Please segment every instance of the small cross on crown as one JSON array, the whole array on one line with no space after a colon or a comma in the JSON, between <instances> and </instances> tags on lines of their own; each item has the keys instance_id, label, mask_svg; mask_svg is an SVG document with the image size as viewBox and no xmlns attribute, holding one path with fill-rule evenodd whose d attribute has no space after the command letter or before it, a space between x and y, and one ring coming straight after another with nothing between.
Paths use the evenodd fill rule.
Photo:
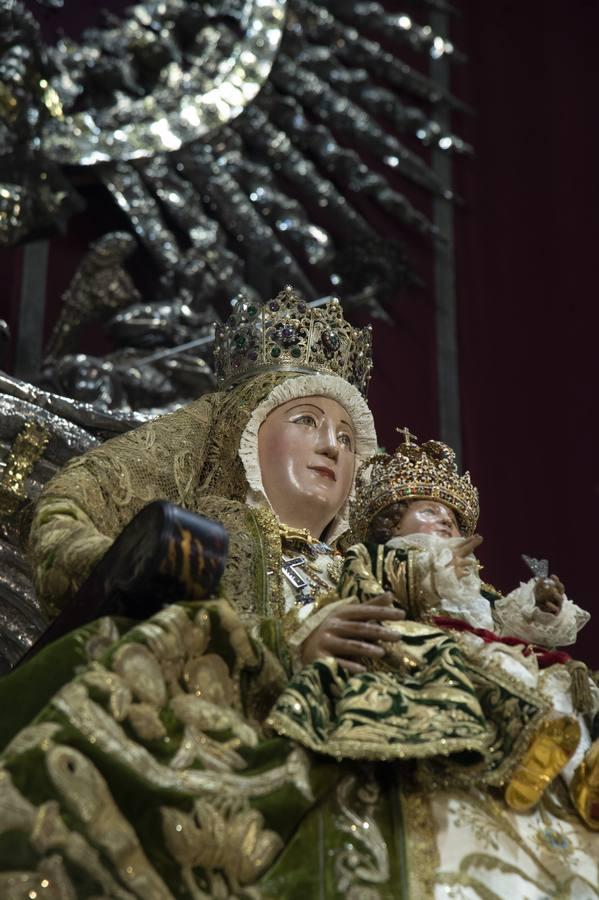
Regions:
<instances>
[{"instance_id":1,"label":"small cross on crown","mask_svg":"<svg viewBox=\"0 0 599 900\"><path fill-rule=\"evenodd\" d=\"M403 436L404 440L404 445L410 446L412 442L417 443L418 439L415 435L412 434L406 426L402 428L396 427L396 431Z\"/></svg>"},{"instance_id":2,"label":"small cross on crown","mask_svg":"<svg viewBox=\"0 0 599 900\"><path fill-rule=\"evenodd\" d=\"M457 513L462 531L465 535L473 534L478 519L479 509L478 493L467 472L460 476L455 459L455 455L449 446L440 441L429 440L419 445L417 436L412 434L406 426L395 430L402 436L403 440L393 453L380 453L365 462L358 472L355 497L352 507L352 531L357 540L365 540L370 524L379 512L394 502L415 499L433 499L449 506Z\"/></svg>"}]
</instances>

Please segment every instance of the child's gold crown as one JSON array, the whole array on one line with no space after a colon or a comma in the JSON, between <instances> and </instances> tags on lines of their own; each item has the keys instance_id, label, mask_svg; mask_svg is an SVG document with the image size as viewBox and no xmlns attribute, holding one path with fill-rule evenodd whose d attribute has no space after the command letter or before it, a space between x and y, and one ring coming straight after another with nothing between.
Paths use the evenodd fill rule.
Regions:
<instances>
[{"instance_id":1,"label":"child's gold crown","mask_svg":"<svg viewBox=\"0 0 599 900\"><path fill-rule=\"evenodd\" d=\"M398 429L404 436L404 441L392 454L382 453L376 455L362 465L357 475L355 500L352 505L351 526L354 536L359 540L365 540L374 517L391 504L403 500L429 499L441 502L452 508L458 517L461 529L465 535L473 534L478 520L479 512L478 491L471 481L470 474L459 475L453 450L441 441L430 440L420 445L407 429Z\"/></svg>"},{"instance_id":2,"label":"child's gold crown","mask_svg":"<svg viewBox=\"0 0 599 900\"><path fill-rule=\"evenodd\" d=\"M339 300L334 299L320 307L312 307L304 301L288 285L274 299L262 305L256 305L243 301L239 302L226 323L217 325L215 339L215 369L219 387L225 388L263 372L282 370L291 372L328 374L342 377L365 395L370 378L371 362L371 328L356 329L345 320Z\"/></svg>"}]
</instances>

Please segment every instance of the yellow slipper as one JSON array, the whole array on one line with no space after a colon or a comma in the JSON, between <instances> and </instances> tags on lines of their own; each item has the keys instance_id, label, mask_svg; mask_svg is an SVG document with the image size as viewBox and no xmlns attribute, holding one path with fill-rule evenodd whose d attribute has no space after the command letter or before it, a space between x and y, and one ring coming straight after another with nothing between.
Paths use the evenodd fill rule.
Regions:
<instances>
[{"instance_id":1,"label":"yellow slipper","mask_svg":"<svg viewBox=\"0 0 599 900\"><path fill-rule=\"evenodd\" d=\"M586 754L583 760L577 768L570 786L570 792L572 800L579 814L588 827L594 830L599 830L599 740L596 740Z\"/></svg>"},{"instance_id":2,"label":"yellow slipper","mask_svg":"<svg viewBox=\"0 0 599 900\"><path fill-rule=\"evenodd\" d=\"M545 719L535 734L521 761L516 768L505 790L505 799L508 806L518 812L527 812L538 803L545 790L572 756L578 745L580 738L580 727L576 719L567 716Z\"/></svg>"}]
</instances>

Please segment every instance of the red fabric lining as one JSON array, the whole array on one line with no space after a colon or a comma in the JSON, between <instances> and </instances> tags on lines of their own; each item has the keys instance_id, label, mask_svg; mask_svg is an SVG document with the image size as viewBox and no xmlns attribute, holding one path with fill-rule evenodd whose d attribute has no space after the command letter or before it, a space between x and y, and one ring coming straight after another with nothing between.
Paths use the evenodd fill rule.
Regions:
<instances>
[{"instance_id":1,"label":"red fabric lining","mask_svg":"<svg viewBox=\"0 0 599 900\"><path fill-rule=\"evenodd\" d=\"M567 652L560 650L549 650L540 646L531 644L519 638L511 636L500 636L487 629L477 628L462 620L447 616L435 616L432 621L440 627L472 633L479 637L486 643L500 643L510 646L523 646L523 656L529 656L532 652L536 655L539 668L545 668L556 663L564 664L571 660L571 656Z\"/></svg>"}]
</instances>

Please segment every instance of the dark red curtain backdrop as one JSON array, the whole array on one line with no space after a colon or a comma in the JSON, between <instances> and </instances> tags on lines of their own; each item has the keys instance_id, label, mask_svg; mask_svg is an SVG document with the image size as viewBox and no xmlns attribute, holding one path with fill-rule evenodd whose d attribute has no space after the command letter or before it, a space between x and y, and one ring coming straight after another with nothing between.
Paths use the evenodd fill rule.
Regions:
<instances>
[{"instance_id":1,"label":"dark red curtain backdrop","mask_svg":"<svg viewBox=\"0 0 599 900\"><path fill-rule=\"evenodd\" d=\"M598 441L597 284L599 280L599 67L597 60L599 9L594 0L548 0L529 4L514 0L458 0L461 18L452 20L452 38L470 56L468 66L452 68L452 89L475 108L475 117L456 116L455 131L475 144L476 159L456 162L455 185L464 202L456 211L457 284L462 425L464 460L480 489L482 514L479 529L486 539L480 550L486 579L507 592L527 576L520 554L549 558L551 571L562 577L570 596L594 615L573 652L599 669L599 504ZM393 446L393 426L403 420L422 436L437 434L433 358L428 332L433 319L406 304L398 329L375 328L376 373L371 397L382 441Z\"/></svg>"},{"instance_id":2,"label":"dark red curtain backdrop","mask_svg":"<svg viewBox=\"0 0 599 900\"><path fill-rule=\"evenodd\" d=\"M481 490L484 576L502 590L509 590L527 575L519 554L549 557L551 570L559 574L572 597L596 615L582 635L575 652L599 669L598 567L599 563L599 475L597 471L597 336L595 308L599 275L599 123L598 6L595 0L547 0L525 4L520 0L453 0L463 15L452 23L452 37L471 59L467 66L453 68L453 91L476 108L475 117L455 117L455 130L476 145L477 159L456 162L456 186L464 201L456 211L457 280L461 394L464 458ZM395 425L407 424L423 438L437 435L434 316L429 289L405 299L398 311L396 327L375 326L376 373L370 396L383 444L396 445ZM90 239L107 229L82 216L70 226L68 237L51 240L48 330L56 313L57 303ZM4 252L0 258L4 289L2 312L16 323L20 250ZM415 247L421 273L433 285L426 246ZM415 20L425 7L413 4Z\"/></svg>"},{"instance_id":3,"label":"dark red curtain backdrop","mask_svg":"<svg viewBox=\"0 0 599 900\"><path fill-rule=\"evenodd\" d=\"M470 66L457 74L453 85L477 110L476 119L467 126L478 154L475 163L458 166L457 185L467 204L457 215L460 370L465 460L481 490L484 575L507 591L524 573L519 554L547 557L572 597L595 616L581 636L576 652L599 668L599 475L597 465L597 301L599 221L599 151L597 35L599 31L599 8L593 0L576 0L523 3L512 0L460 0L464 21L457 23L456 36L469 55Z\"/></svg>"}]
</instances>

